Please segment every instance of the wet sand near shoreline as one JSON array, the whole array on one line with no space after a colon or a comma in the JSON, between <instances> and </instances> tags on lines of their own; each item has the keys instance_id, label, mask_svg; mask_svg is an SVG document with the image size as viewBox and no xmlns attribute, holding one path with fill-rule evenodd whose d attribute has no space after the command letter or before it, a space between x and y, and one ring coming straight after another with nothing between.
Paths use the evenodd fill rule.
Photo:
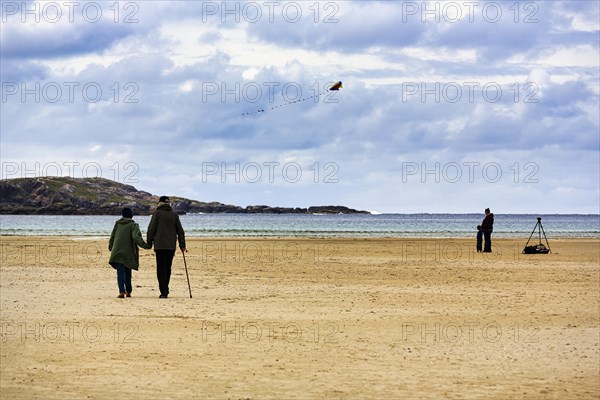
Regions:
<instances>
[{"instance_id":1,"label":"wet sand near shoreline","mask_svg":"<svg viewBox=\"0 0 600 400\"><path fill-rule=\"evenodd\" d=\"M521 255L524 240L500 239L493 241L493 253L476 253L473 239L188 239L187 263L193 296L190 300L181 252L174 259L170 299L159 299L153 251L141 250L140 271L133 271L133 297L117 300L116 272L108 265L107 239L2 236L0 240L0 399L208 398L223 399L296 398L564 398L598 399L600 392L600 239L551 239L551 255Z\"/></svg>"}]
</instances>

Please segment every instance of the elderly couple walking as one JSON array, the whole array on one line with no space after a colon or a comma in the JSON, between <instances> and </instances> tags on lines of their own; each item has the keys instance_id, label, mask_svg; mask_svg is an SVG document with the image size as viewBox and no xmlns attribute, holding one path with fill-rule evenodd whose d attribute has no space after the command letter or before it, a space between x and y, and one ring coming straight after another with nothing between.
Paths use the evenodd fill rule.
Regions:
<instances>
[{"instance_id":1,"label":"elderly couple walking","mask_svg":"<svg viewBox=\"0 0 600 400\"><path fill-rule=\"evenodd\" d=\"M116 221L109 240L109 249L111 253L109 263L117 272L117 281L119 289L119 298L130 297L132 292L131 275L132 270L138 270L139 264L139 253L138 248L151 249L154 245L157 269L157 276L160 292L160 298L167 298L169 293L169 286L172 262L176 249L177 241L182 252L186 252L185 234L178 215L173 211L168 196L161 196L156 210L152 215L148 228L146 242L142 237L138 224L133 221L133 211L127 207L122 210L122 218Z\"/></svg>"}]
</instances>

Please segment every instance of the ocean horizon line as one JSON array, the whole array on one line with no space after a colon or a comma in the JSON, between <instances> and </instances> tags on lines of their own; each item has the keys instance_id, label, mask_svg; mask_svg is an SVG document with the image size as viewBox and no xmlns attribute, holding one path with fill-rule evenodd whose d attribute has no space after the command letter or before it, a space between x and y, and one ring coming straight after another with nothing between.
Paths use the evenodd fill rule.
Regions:
<instances>
[{"instance_id":1,"label":"ocean horizon line","mask_svg":"<svg viewBox=\"0 0 600 400\"><path fill-rule=\"evenodd\" d=\"M360 215L357 213L309 213L305 214L293 213L257 213L223 212L193 212L180 215L242 215L265 216L283 215L308 216L306 217L325 215L330 216L343 215L347 216L352 215ZM371 214L360 214L361 215L369 215L373 216L382 215L470 215L476 216L483 215L483 212L381 212L369 210L364 210ZM600 213L573 213L551 212L538 213L526 212L509 212L505 213L501 212L494 212L495 215L506 215L529 216L537 215L546 216L596 216L600 217ZM114 214L33 214L0 214L0 218L7 216L50 216L73 217L79 217L88 216L92 217L109 216L116 216L120 215L120 209L116 209ZM133 214L136 216L149 216L147 215Z\"/></svg>"},{"instance_id":2,"label":"ocean horizon line","mask_svg":"<svg viewBox=\"0 0 600 400\"><path fill-rule=\"evenodd\" d=\"M481 214L469 213L454 214L444 213L383 214L376 215L368 214L264 214L211 213L207 214L188 214L179 216L187 237L416 237L445 237L466 238L474 236L483 218ZM0 235L22 236L109 236L113 226L119 215L1 215L0 220ZM494 237L521 237L531 234L532 230L537 228L537 218L541 218L541 226L548 237L600 237L600 216L593 214L496 214L494 226ZM138 215L133 218L144 232L150 220L150 215Z\"/></svg>"}]
</instances>

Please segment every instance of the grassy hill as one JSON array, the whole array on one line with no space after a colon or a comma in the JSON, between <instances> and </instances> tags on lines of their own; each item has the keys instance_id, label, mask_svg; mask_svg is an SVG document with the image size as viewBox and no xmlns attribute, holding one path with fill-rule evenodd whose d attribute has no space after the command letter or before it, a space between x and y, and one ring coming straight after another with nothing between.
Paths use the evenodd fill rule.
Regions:
<instances>
[{"instance_id":1,"label":"grassy hill","mask_svg":"<svg viewBox=\"0 0 600 400\"><path fill-rule=\"evenodd\" d=\"M47 214L70 215L118 215L123 207L129 207L138 215L149 215L158 201L158 196L139 190L132 186L101 178L41 177L36 178L23 178L0 180L0 214ZM179 213L330 213L366 213L341 206L318 206L306 208L296 208L261 206L251 206L243 207L215 202L203 202L175 196L171 196L171 203L175 211Z\"/></svg>"}]
</instances>

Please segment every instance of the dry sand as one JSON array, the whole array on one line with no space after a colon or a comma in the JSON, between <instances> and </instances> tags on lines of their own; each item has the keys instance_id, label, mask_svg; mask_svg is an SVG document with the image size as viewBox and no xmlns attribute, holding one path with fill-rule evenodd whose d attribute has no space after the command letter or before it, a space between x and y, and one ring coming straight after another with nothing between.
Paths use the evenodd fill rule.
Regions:
<instances>
[{"instance_id":1,"label":"dry sand","mask_svg":"<svg viewBox=\"0 0 600 400\"><path fill-rule=\"evenodd\" d=\"M596 399L600 397L600 266L600 239L551 240L552 255L522 255L523 240L494 240L494 254L475 253L473 240L369 239L278 239L250 240L190 239L187 260L193 296L190 300L180 252L175 258L170 299L159 299L152 251L142 251L140 271L133 273L133 298L117 299L116 273L108 264L107 239L1 237L0 302L1 309L0 392L1 399L168 399L213 398L221 399L346 398L513 398Z\"/></svg>"}]
</instances>

